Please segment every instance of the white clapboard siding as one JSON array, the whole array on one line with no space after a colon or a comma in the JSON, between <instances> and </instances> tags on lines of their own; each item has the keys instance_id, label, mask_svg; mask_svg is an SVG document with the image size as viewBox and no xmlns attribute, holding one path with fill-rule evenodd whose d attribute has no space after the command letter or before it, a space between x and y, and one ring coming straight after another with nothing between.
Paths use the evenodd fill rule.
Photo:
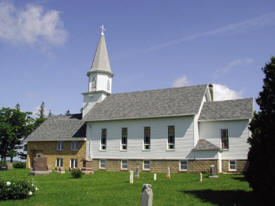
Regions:
<instances>
[{"instance_id":1,"label":"white clapboard siding","mask_svg":"<svg viewBox=\"0 0 275 206\"><path fill-rule=\"evenodd\" d=\"M199 128L200 138L205 139L206 139L210 142L218 146L220 146L221 142L221 129L228 129L229 143L229 150L226 150L222 151L222 159L247 159L247 155L249 147L249 145L247 142L249 135L248 125L249 121L247 120L236 120L232 121L218 121L200 122L199 124Z\"/></svg>"},{"instance_id":2,"label":"white clapboard siding","mask_svg":"<svg viewBox=\"0 0 275 206\"><path fill-rule=\"evenodd\" d=\"M87 124L87 139L91 142L87 144L87 155L95 159L99 158L102 159L185 159L193 148L194 140L194 124L193 126L194 116L184 116L186 117L164 118L150 119L130 120L112 121L92 122ZM171 124L175 126L175 150L167 150L168 128ZM144 129L147 126L151 127L151 147L150 151L143 151ZM128 147L127 151L120 151L121 135L121 129L125 127L128 128ZM102 127L107 129L107 147L106 151L100 151L101 131Z\"/></svg>"}]
</instances>

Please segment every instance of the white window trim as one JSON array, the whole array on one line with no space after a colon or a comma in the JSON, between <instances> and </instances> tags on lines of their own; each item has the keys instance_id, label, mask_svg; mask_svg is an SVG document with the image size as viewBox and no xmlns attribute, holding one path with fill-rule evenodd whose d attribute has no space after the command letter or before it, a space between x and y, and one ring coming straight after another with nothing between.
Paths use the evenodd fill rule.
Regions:
<instances>
[{"instance_id":1,"label":"white window trim","mask_svg":"<svg viewBox=\"0 0 275 206\"><path fill-rule=\"evenodd\" d=\"M229 160L228 163L228 170L231 171L237 171L237 161L235 160ZM231 169L230 164L231 166L230 162L233 161L235 162L235 169Z\"/></svg>"},{"instance_id":2,"label":"white window trim","mask_svg":"<svg viewBox=\"0 0 275 206\"><path fill-rule=\"evenodd\" d=\"M76 159L70 159L70 166L72 169L77 168L78 168L78 160ZM76 163L77 161L77 165L76 167ZM73 165L72 163L73 161ZM74 167L71 167L72 166Z\"/></svg>"},{"instance_id":3,"label":"white window trim","mask_svg":"<svg viewBox=\"0 0 275 206\"><path fill-rule=\"evenodd\" d=\"M150 171L151 169L151 161L149 160L143 160L143 170L146 171ZM145 165L145 161L149 161L149 168L145 168L144 165Z\"/></svg>"},{"instance_id":4,"label":"white window trim","mask_svg":"<svg viewBox=\"0 0 275 206\"><path fill-rule=\"evenodd\" d=\"M222 130L227 130L227 134L228 144L228 148L222 148L222 136L220 136L220 147L222 151L228 151L230 147L229 136L229 129L227 128L221 128L220 131L220 135Z\"/></svg>"},{"instance_id":5,"label":"white window trim","mask_svg":"<svg viewBox=\"0 0 275 206\"><path fill-rule=\"evenodd\" d=\"M172 126L174 127L174 143L169 143L169 136L167 138L167 142L166 140L167 144L166 151L174 151L176 147L176 139L175 130L175 125L170 125L167 127L168 129L169 130L169 127ZM169 148L169 145L173 145L173 148ZM169 131L168 132L168 136L169 135Z\"/></svg>"},{"instance_id":6,"label":"white window trim","mask_svg":"<svg viewBox=\"0 0 275 206\"><path fill-rule=\"evenodd\" d=\"M122 130L121 131L125 128L126 128L127 132L126 140L126 144L123 144L122 141L122 136L121 134L120 145L120 151L127 151L128 147L128 128L124 127L120 129ZM126 149L123 149L123 146L126 145Z\"/></svg>"},{"instance_id":7,"label":"white window trim","mask_svg":"<svg viewBox=\"0 0 275 206\"><path fill-rule=\"evenodd\" d=\"M188 169L188 160L179 160L179 171L187 171ZM181 163L182 161L186 161L187 169L182 169L181 167Z\"/></svg>"},{"instance_id":8,"label":"white window trim","mask_svg":"<svg viewBox=\"0 0 275 206\"><path fill-rule=\"evenodd\" d=\"M144 134L143 140L143 144L142 151L150 151L151 149L151 126L145 126L144 129L144 131L146 127L149 127L150 133L150 143L149 144L145 144L144 141L145 136ZM149 149L144 148L146 147L144 146L149 145ZM145 131L144 132L145 134Z\"/></svg>"},{"instance_id":9,"label":"white window trim","mask_svg":"<svg viewBox=\"0 0 275 206\"><path fill-rule=\"evenodd\" d=\"M59 141L57 142L57 149L58 151L63 151L64 150L64 142L63 141ZM61 145L61 147L59 145ZM59 143L60 143L60 144Z\"/></svg>"},{"instance_id":10,"label":"white window trim","mask_svg":"<svg viewBox=\"0 0 275 206\"><path fill-rule=\"evenodd\" d=\"M73 151L77 151L78 149L78 142L74 141L72 142L71 143L71 150ZM76 146L73 146L74 145Z\"/></svg>"},{"instance_id":11,"label":"white window trim","mask_svg":"<svg viewBox=\"0 0 275 206\"><path fill-rule=\"evenodd\" d=\"M108 162L104 159L100 159L102 160L99 160L99 169L106 169L107 163ZM105 167L101 167L101 161L105 161Z\"/></svg>"},{"instance_id":12,"label":"white window trim","mask_svg":"<svg viewBox=\"0 0 275 206\"><path fill-rule=\"evenodd\" d=\"M100 146L99 151L106 151L107 149L107 129L106 128L102 128L101 131L100 144ZM105 143L106 141L106 144L102 144L102 130L105 129L106 129L106 136L105 139L106 137ZM102 146L105 146L105 149L102 148Z\"/></svg>"},{"instance_id":13,"label":"white window trim","mask_svg":"<svg viewBox=\"0 0 275 206\"><path fill-rule=\"evenodd\" d=\"M124 160L126 159L122 160L121 161L121 170L128 170L128 160ZM123 161L126 161L127 163L127 168L123 168Z\"/></svg>"},{"instance_id":14,"label":"white window trim","mask_svg":"<svg viewBox=\"0 0 275 206\"><path fill-rule=\"evenodd\" d=\"M56 158L56 167L63 167L64 165L64 163L63 160L64 162L63 158ZM62 166L58 165L60 164L60 160L62 160Z\"/></svg>"}]
</instances>

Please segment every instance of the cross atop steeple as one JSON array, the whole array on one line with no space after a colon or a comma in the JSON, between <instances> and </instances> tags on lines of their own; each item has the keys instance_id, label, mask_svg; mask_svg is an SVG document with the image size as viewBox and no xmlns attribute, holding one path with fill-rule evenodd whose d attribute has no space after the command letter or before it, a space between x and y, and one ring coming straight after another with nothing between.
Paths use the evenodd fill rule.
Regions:
<instances>
[{"instance_id":1,"label":"cross atop steeple","mask_svg":"<svg viewBox=\"0 0 275 206\"><path fill-rule=\"evenodd\" d=\"M104 35L104 31L106 31L106 29L105 29L103 24L100 26L101 30L101 35Z\"/></svg>"}]
</instances>

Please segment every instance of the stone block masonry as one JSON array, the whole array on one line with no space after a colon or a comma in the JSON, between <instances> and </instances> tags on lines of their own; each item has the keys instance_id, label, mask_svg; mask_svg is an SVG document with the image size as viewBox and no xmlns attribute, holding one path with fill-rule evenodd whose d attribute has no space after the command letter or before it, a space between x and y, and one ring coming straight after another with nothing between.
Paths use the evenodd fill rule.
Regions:
<instances>
[{"instance_id":1,"label":"stone block masonry","mask_svg":"<svg viewBox=\"0 0 275 206\"><path fill-rule=\"evenodd\" d=\"M38 142L32 141L34 142L28 142L27 149L28 147L27 162L27 166L28 168L32 168L32 163L34 158L39 154L43 155L42 156L47 158L47 162L49 170L50 169L54 169L56 166L56 159L59 158L63 159L63 165L64 169L69 169L70 165L70 160L73 159L77 159L78 164L78 168L82 168L83 166L83 159L85 156L86 146L86 142L84 141L78 141L78 150L76 151L72 151L71 149L71 145L72 141L64 141L64 150L60 151L57 150L57 141L44 141Z\"/></svg>"},{"instance_id":2,"label":"stone block masonry","mask_svg":"<svg viewBox=\"0 0 275 206\"><path fill-rule=\"evenodd\" d=\"M88 165L96 171L98 170L103 171L126 171L135 170L137 166L138 167L140 168L140 171L144 172L163 173L167 173L167 168L170 167L171 174L172 173L198 173L202 172L209 173L210 171L210 167L211 165L215 165L216 170L218 170L218 160L188 160L188 167L187 171L180 171L179 164L179 160L150 160L150 170L144 170L143 167L143 160L128 160L128 168L127 170L123 169L121 169L121 160L110 159L106 159L106 168L104 169L100 169L99 166L99 159L93 159L89 164L91 165ZM240 173L244 170L246 162L246 160L237 160L237 170L233 172L236 173ZM229 169L227 160L223 160L223 172L226 173L230 172Z\"/></svg>"}]
</instances>

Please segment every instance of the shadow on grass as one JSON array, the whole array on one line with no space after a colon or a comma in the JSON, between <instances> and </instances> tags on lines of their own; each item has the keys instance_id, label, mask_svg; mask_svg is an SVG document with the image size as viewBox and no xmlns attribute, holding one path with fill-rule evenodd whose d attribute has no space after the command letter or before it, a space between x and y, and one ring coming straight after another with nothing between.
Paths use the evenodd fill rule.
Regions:
<instances>
[{"instance_id":1,"label":"shadow on grass","mask_svg":"<svg viewBox=\"0 0 275 206\"><path fill-rule=\"evenodd\" d=\"M253 205L260 205L255 197L252 192L250 192L239 190L225 190L221 191L213 190L193 190L189 191L181 191L186 194L190 194L200 199L205 202L209 202L216 205L230 206Z\"/></svg>"},{"instance_id":2,"label":"shadow on grass","mask_svg":"<svg viewBox=\"0 0 275 206\"><path fill-rule=\"evenodd\" d=\"M246 177L233 177L234 180L243 181L241 182L245 182L248 181L244 178Z\"/></svg>"}]
</instances>

